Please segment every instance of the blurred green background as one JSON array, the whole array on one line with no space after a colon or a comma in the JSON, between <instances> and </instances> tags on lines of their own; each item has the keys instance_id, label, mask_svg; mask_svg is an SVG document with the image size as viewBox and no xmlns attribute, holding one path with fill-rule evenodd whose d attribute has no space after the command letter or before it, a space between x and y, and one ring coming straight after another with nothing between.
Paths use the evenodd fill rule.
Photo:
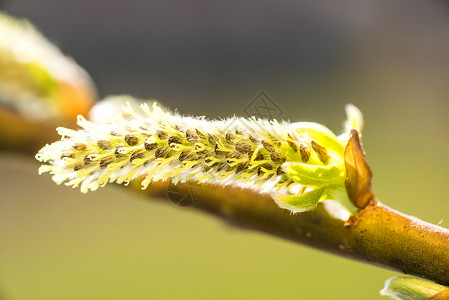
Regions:
<instances>
[{"instance_id":1,"label":"blurred green background","mask_svg":"<svg viewBox=\"0 0 449 300\"><path fill-rule=\"evenodd\" d=\"M211 118L236 115L245 116L244 109L260 91L264 90L282 110L282 118L294 121L318 121L339 133L344 116L344 105L349 102L359 107L365 115L364 146L374 173L374 191L381 201L398 210L448 227L449 203L446 194L449 176L448 139L449 117L449 4L445 1L224 1L57 1L53 0L27 1L0 1L0 8L15 16L28 18L66 53L72 55L95 79L101 96L126 93L142 98L157 99L165 105L186 114L205 115ZM397 273L345 259L263 234L235 229L214 218L191 209L142 198L116 186L110 186L86 195L63 186L56 186L47 175L37 176L38 163L31 158L12 153L0 153L0 299L347 299L378 299L384 280Z\"/></svg>"}]
</instances>

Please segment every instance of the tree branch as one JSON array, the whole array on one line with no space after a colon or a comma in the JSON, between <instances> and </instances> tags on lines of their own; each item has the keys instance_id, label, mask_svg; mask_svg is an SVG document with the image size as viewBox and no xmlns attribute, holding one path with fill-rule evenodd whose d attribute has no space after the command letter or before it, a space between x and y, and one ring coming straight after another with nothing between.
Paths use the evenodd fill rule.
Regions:
<instances>
[{"instance_id":1,"label":"tree branch","mask_svg":"<svg viewBox=\"0 0 449 300\"><path fill-rule=\"evenodd\" d=\"M27 119L16 113L8 110L0 106L0 151L13 151L23 153L34 156L39 149L47 143L49 143L60 138L55 129L55 128L63 123L64 123L68 126L76 126L73 122L69 122L64 120L60 120L59 123L55 122L44 122L37 120L33 120Z\"/></svg>"},{"instance_id":2,"label":"tree branch","mask_svg":"<svg viewBox=\"0 0 449 300\"><path fill-rule=\"evenodd\" d=\"M201 196L195 208L212 214L241 227L260 231L350 258L359 260L409 274L425 277L445 285L449 285L449 230L398 212L378 202L374 201L347 222L332 218L320 204L313 212L293 214L286 210L280 209L268 195L262 195L252 191L213 185L199 185L195 183L181 184L179 190L184 193L193 187L201 189ZM153 196L166 197L168 183L158 182L150 185L143 193Z\"/></svg>"}]
</instances>

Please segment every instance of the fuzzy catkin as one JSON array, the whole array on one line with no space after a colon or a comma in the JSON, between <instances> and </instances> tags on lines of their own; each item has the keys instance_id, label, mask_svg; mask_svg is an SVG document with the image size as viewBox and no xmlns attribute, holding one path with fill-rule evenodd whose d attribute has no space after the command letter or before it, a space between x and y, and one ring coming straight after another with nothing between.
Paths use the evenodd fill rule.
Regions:
<instances>
[{"instance_id":1,"label":"fuzzy catkin","mask_svg":"<svg viewBox=\"0 0 449 300\"><path fill-rule=\"evenodd\" d=\"M41 149L35 158L44 163L39 169L39 173L50 172L55 182L75 187L81 185L81 191L95 190L109 182L127 183L136 178L143 178L142 188L146 188L151 181L164 180L171 180L175 183L190 180L257 189L262 192L271 192L286 193L292 189L298 189L302 187L283 172L283 164L291 161L326 165L332 159L325 148L310 138L306 133L291 129L288 122L269 121L260 119L233 118L216 121L209 121L202 117L186 117L163 110L155 103L151 108L146 104L141 105L142 113L136 113L129 105L124 108L122 115L104 124L95 124L79 116L78 124L82 129L77 131L61 127L57 129L62 139Z\"/></svg>"},{"instance_id":2,"label":"fuzzy catkin","mask_svg":"<svg viewBox=\"0 0 449 300\"><path fill-rule=\"evenodd\" d=\"M54 45L50 42L30 23L24 19L17 19L0 11L0 105L18 113L29 119L51 120L67 118L72 118L78 114L87 112L91 104L96 97L93 84L88 74L71 58L65 55Z\"/></svg>"}]
</instances>

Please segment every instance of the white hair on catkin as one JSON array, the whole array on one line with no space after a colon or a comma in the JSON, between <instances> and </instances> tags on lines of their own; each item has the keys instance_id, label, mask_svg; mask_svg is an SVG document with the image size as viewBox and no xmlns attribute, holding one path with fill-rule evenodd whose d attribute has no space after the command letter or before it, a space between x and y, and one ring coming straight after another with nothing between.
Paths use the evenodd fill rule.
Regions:
<instances>
[{"instance_id":1,"label":"white hair on catkin","mask_svg":"<svg viewBox=\"0 0 449 300\"><path fill-rule=\"evenodd\" d=\"M113 118L109 122L93 123L79 115L78 124L82 129L77 131L61 127L57 129L62 139L41 149L35 157L45 164L39 168L39 173L50 172L53 176L53 180L59 184L64 183L74 187L81 186L81 191L95 190L109 182L114 182L128 184L132 179L143 178L142 188L146 188L151 181L170 180L176 183L190 180L257 189L262 192L274 192L285 193L292 188L298 190L301 186L285 175L282 165L291 160L307 162L327 159L325 151L314 145L310 137L290 128L288 122L279 122L253 118L247 119L237 117L216 121L210 121L203 117L187 117L161 109L155 102L151 108L146 104L141 105L141 111L137 112L129 104L124 107L121 114Z\"/></svg>"}]
</instances>

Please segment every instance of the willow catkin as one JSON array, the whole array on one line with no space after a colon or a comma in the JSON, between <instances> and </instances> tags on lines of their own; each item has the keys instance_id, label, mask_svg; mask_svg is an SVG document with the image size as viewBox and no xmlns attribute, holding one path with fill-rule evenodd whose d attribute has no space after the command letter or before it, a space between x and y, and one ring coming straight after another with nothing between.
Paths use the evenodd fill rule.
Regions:
<instances>
[{"instance_id":1,"label":"willow catkin","mask_svg":"<svg viewBox=\"0 0 449 300\"><path fill-rule=\"evenodd\" d=\"M176 183L192 180L257 189L262 192L288 193L289 191L302 189L302 185L285 174L283 164L290 162L317 165L328 165L334 163L338 157L310 137L307 133L292 128L288 122L269 121L260 119L233 118L216 121L210 121L202 117L187 117L161 109L155 102L151 108L146 104L141 105L142 112L138 113L129 105L124 108L122 114L106 123L96 124L78 115L78 124L82 130L73 130L61 127L56 129L63 139L41 149L35 158L44 163L39 169L39 173L50 172L55 182L75 187L81 185L81 191L95 190L109 182L128 183L133 179L143 177L142 188L146 188L151 181L164 180L172 180Z\"/></svg>"},{"instance_id":2,"label":"willow catkin","mask_svg":"<svg viewBox=\"0 0 449 300\"><path fill-rule=\"evenodd\" d=\"M88 74L71 58L65 55L54 45L45 38L31 23L24 19L17 19L0 11L0 106L16 112L25 117L31 119L49 120L74 118L77 114L86 113L96 98L94 86Z\"/></svg>"}]
</instances>

